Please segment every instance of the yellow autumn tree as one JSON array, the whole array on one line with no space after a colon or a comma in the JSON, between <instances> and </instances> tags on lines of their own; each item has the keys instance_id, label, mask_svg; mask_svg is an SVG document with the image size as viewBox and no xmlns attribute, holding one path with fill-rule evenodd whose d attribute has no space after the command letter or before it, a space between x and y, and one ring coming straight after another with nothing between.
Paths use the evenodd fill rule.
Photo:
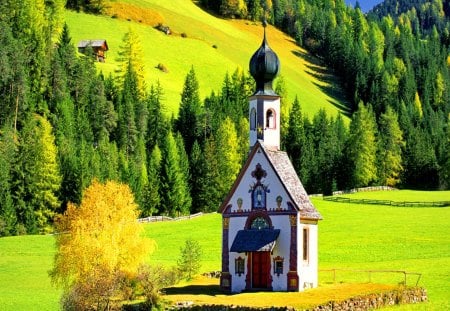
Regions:
<instances>
[{"instance_id":1,"label":"yellow autumn tree","mask_svg":"<svg viewBox=\"0 0 450 311\"><path fill-rule=\"evenodd\" d=\"M154 244L141 236L143 229L137 221L138 209L131 191L127 185L109 181L104 184L94 181L85 191L80 206L69 203L66 212L56 220L57 231L56 240L57 250L54 261L54 266L50 273L53 283L63 288L62 307L67 310L109 309L114 298L120 299L121 285L135 277L139 267L152 249Z\"/></svg>"}]
</instances>

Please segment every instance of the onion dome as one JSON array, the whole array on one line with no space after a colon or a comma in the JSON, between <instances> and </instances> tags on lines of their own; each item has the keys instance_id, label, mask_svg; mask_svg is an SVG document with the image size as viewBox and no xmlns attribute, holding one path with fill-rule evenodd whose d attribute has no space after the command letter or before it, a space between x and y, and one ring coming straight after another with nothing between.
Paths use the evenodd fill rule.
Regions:
<instances>
[{"instance_id":1,"label":"onion dome","mask_svg":"<svg viewBox=\"0 0 450 311\"><path fill-rule=\"evenodd\" d=\"M266 39L266 30L267 22L265 21L263 22L264 30L264 38L262 43L258 50L252 56L249 64L250 72L254 79L256 83L256 91L254 95L276 95L272 88L272 83L279 71L280 66L280 62L276 54L272 50L269 46Z\"/></svg>"}]
</instances>

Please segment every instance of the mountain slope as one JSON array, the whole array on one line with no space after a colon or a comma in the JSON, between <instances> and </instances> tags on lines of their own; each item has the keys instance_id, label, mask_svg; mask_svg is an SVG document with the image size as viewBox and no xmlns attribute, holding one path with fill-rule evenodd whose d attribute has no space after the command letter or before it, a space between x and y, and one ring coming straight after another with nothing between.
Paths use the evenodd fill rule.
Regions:
<instances>
[{"instance_id":1,"label":"mountain slope","mask_svg":"<svg viewBox=\"0 0 450 311\"><path fill-rule=\"evenodd\" d=\"M185 77L192 65L195 69L200 85L201 97L208 96L212 90L219 91L226 72L231 74L238 68L247 72L249 59L261 43L263 30L259 23L245 21L219 19L205 12L189 0L160 1L154 0L142 0L115 2L109 13L124 19L90 15L70 11L66 11L66 20L75 44L82 39L106 39L109 47L106 63L97 65L104 73L114 72L117 66L115 59L124 34L131 28L139 34L144 53L144 59L148 86L159 80L165 92L165 104L169 113L176 113ZM305 112L311 114L322 108L334 115L343 104L341 93L333 77L313 58L295 44L294 40L272 27L267 28L268 41L281 60L281 73L286 81L288 92L288 100L290 104L297 94ZM153 18L154 24L161 23L170 27L173 33L169 36L154 28L148 20L150 14ZM165 73L155 67L161 62L169 71Z\"/></svg>"}]
</instances>

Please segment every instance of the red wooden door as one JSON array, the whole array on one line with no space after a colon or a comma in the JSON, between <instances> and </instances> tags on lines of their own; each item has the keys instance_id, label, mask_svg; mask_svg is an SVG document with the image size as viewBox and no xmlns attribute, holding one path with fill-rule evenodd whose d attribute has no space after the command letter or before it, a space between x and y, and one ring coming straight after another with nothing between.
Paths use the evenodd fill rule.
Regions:
<instances>
[{"instance_id":1,"label":"red wooden door","mask_svg":"<svg viewBox=\"0 0 450 311\"><path fill-rule=\"evenodd\" d=\"M270 270L270 252L252 252L252 288L269 288Z\"/></svg>"}]
</instances>

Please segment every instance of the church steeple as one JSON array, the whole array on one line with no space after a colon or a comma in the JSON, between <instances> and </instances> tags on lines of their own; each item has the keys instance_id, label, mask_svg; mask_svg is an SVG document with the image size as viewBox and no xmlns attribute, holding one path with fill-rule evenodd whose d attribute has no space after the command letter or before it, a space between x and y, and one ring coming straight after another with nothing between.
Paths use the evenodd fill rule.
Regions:
<instances>
[{"instance_id":1,"label":"church steeple","mask_svg":"<svg viewBox=\"0 0 450 311\"><path fill-rule=\"evenodd\" d=\"M261 45L257 51L253 55L250 60L250 72L254 79L256 83L256 90L254 95L276 95L272 88L272 82L275 78L279 72L280 64L279 60L277 56L272 50L268 44L266 37L266 30L267 24L266 20L263 21L264 33L264 37Z\"/></svg>"},{"instance_id":2,"label":"church steeple","mask_svg":"<svg viewBox=\"0 0 450 311\"><path fill-rule=\"evenodd\" d=\"M276 94L272 88L272 84L278 73L280 68L280 62L276 54L270 47L267 41L266 32L267 23L264 19L263 25L264 29L264 37L261 45L251 58L249 64L250 72L256 83L256 89L254 93L250 98L249 108L250 132L250 145L252 149L257 140L262 140L264 145L278 149L280 148L280 97Z\"/></svg>"}]
</instances>

